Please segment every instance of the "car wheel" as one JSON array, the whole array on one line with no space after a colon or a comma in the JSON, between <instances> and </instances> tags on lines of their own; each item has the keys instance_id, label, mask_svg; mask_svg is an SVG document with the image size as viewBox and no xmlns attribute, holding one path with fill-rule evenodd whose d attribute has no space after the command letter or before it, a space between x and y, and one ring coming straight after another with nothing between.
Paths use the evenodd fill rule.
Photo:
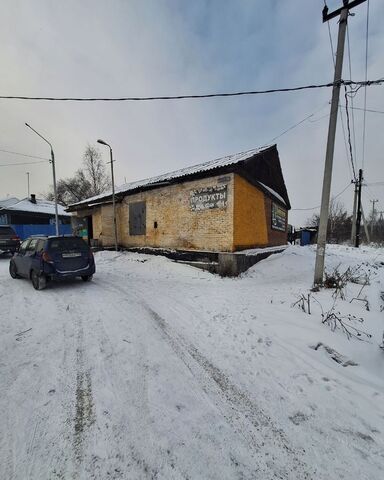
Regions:
<instances>
[{"instance_id":1,"label":"car wheel","mask_svg":"<svg viewBox=\"0 0 384 480\"><path fill-rule=\"evenodd\" d=\"M92 280L93 276L94 275L83 275L85 276L81 276L81 278L84 282L88 282Z\"/></svg>"},{"instance_id":2,"label":"car wheel","mask_svg":"<svg viewBox=\"0 0 384 480\"><path fill-rule=\"evenodd\" d=\"M10 276L14 279L20 278L20 277L17 272L17 269L15 263L11 261L9 266L9 270Z\"/></svg>"},{"instance_id":3,"label":"car wheel","mask_svg":"<svg viewBox=\"0 0 384 480\"><path fill-rule=\"evenodd\" d=\"M45 288L46 286L46 278L42 275L40 275L37 271L33 270L31 274L31 279L33 286L36 290L41 290Z\"/></svg>"}]
</instances>

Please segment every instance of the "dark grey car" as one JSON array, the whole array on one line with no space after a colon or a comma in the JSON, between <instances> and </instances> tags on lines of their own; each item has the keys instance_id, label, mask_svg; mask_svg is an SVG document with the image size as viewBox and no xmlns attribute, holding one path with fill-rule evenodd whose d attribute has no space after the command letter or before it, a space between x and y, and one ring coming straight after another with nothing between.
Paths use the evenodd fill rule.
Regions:
<instances>
[{"instance_id":1,"label":"dark grey car","mask_svg":"<svg viewBox=\"0 0 384 480\"><path fill-rule=\"evenodd\" d=\"M7 225L0 225L0 253L14 253L18 250L20 243L20 239L17 235L12 227Z\"/></svg>"}]
</instances>

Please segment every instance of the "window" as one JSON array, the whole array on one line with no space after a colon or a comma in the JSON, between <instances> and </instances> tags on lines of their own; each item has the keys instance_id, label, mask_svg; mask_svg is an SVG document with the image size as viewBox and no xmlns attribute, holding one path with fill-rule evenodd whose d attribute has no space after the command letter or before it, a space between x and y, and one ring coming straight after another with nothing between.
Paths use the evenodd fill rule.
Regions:
<instances>
[{"instance_id":1,"label":"window","mask_svg":"<svg viewBox=\"0 0 384 480\"><path fill-rule=\"evenodd\" d=\"M19 251L20 254L25 254L27 245L28 245L30 240L28 239L24 241L23 241L20 246Z\"/></svg>"},{"instance_id":2,"label":"window","mask_svg":"<svg viewBox=\"0 0 384 480\"><path fill-rule=\"evenodd\" d=\"M28 245L26 249L26 254L28 255L32 255L35 251L36 246L38 242L38 239L32 239Z\"/></svg>"},{"instance_id":3,"label":"window","mask_svg":"<svg viewBox=\"0 0 384 480\"><path fill-rule=\"evenodd\" d=\"M129 235L146 235L146 202L138 202L136 203L129 204Z\"/></svg>"},{"instance_id":4,"label":"window","mask_svg":"<svg viewBox=\"0 0 384 480\"><path fill-rule=\"evenodd\" d=\"M72 250L80 251L84 251L88 250L88 246L81 238L77 237L62 237L58 238L50 239L49 248L50 251L59 251L57 252Z\"/></svg>"},{"instance_id":5,"label":"window","mask_svg":"<svg viewBox=\"0 0 384 480\"><path fill-rule=\"evenodd\" d=\"M45 240L39 239L37 243L36 250L38 252L42 252L44 248Z\"/></svg>"}]
</instances>

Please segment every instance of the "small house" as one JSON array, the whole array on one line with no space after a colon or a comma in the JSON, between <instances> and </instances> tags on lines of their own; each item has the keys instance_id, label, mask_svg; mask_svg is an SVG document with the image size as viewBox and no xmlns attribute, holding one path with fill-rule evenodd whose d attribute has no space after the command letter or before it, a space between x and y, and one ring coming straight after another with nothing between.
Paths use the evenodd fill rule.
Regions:
<instances>
[{"instance_id":1,"label":"small house","mask_svg":"<svg viewBox=\"0 0 384 480\"><path fill-rule=\"evenodd\" d=\"M287 217L290 204L281 168L277 147L273 146L239 153L148 179L126 184L116 189L115 194L118 244L123 247L145 247L186 250L232 252L250 248L282 245L287 243ZM72 212L74 229L87 229L86 235L92 244L107 247L114 246L114 230L112 194L108 192L82 201L69 206L67 211Z\"/></svg>"},{"instance_id":2,"label":"small house","mask_svg":"<svg viewBox=\"0 0 384 480\"><path fill-rule=\"evenodd\" d=\"M30 198L19 199L14 197L0 200L0 225L11 225L17 234L22 240L31 235L55 235L55 206L54 202L36 198L35 194L31 194ZM72 230L71 223L71 214L65 211L64 206L58 205L59 231L60 234L71 234Z\"/></svg>"}]
</instances>

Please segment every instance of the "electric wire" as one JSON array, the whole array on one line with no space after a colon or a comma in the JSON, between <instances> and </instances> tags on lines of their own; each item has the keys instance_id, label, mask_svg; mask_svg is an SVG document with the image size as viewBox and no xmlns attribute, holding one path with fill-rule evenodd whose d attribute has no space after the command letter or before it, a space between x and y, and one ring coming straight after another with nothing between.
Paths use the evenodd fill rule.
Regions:
<instances>
[{"instance_id":1,"label":"electric wire","mask_svg":"<svg viewBox=\"0 0 384 480\"><path fill-rule=\"evenodd\" d=\"M122 97L57 97L35 96L13 95L0 95L0 99L5 100L20 100L43 101L88 102L111 102L142 101L173 100L196 99L201 99L225 97L248 96L266 94L291 92L314 89L329 88L339 85L352 86L356 87L355 91L364 86L381 85L384 81L384 77L376 80L359 81L347 80L340 80L336 82L332 82L319 84L314 84L291 87L287 87L271 89L216 93L202 94L180 95L156 96Z\"/></svg>"},{"instance_id":2,"label":"electric wire","mask_svg":"<svg viewBox=\"0 0 384 480\"><path fill-rule=\"evenodd\" d=\"M264 146L270 145L273 142L288 132L292 130L303 123L308 120L312 117L317 113L325 108L328 104L328 101L327 103L304 118L298 122L288 128L273 138L263 145Z\"/></svg>"},{"instance_id":3,"label":"electric wire","mask_svg":"<svg viewBox=\"0 0 384 480\"><path fill-rule=\"evenodd\" d=\"M346 160L350 174L351 179L353 175L353 174L349 159L348 147L347 145L345 128L342 110L339 104L339 114L341 122L342 127L343 137L346 155ZM332 38L330 24L329 22L325 22L327 23L328 31L329 38L331 51L333 66L335 69L335 56ZM326 1L327 0L324 0L324 6L327 6Z\"/></svg>"},{"instance_id":4,"label":"electric wire","mask_svg":"<svg viewBox=\"0 0 384 480\"><path fill-rule=\"evenodd\" d=\"M365 85L364 92L364 108L363 125L363 129L362 152L362 167L364 170L365 156L365 150L366 128L366 111L367 93L367 89ZM369 23L369 0L367 0L367 11L366 24L366 28L365 63L365 81L367 78L368 56L368 45Z\"/></svg>"},{"instance_id":5,"label":"electric wire","mask_svg":"<svg viewBox=\"0 0 384 480\"><path fill-rule=\"evenodd\" d=\"M26 154L21 153L7 150L3 149L0 149L0 152L2 152L15 155L31 158L42 159L40 160L45 160L49 161L50 159L43 157Z\"/></svg>"},{"instance_id":6,"label":"electric wire","mask_svg":"<svg viewBox=\"0 0 384 480\"><path fill-rule=\"evenodd\" d=\"M294 208L290 210L292 211L304 211L315 210L321 207L321 205L319 205L315 207L305 208ZM332 196L332 198L333 200L337 198L343 194L352 184L352 182L350 182L341 192L334 196Z\"/></svg>"},{"instance_id":7,"label":"electric wire","mask_svg":"<svg viewBox=\"0 0 384 480\"><path fill-rule=\"evenodd\" d=\"M45 163L49 162L49 160L46 160L42 161L30 162L14 163L4 164L0 164L0 167L19 166L28 165L33 165Z\"/></svg>"},{"instance_id":8,"label":"electric wire","mask_svg":"<svg viewBox=\"0 0 384 480\"><path fill-rule=\"evenodd\" d=\"M352 107L351 106L348 108L353 108L355 110L359 110L365 112L373 113L384 114L384 111L372 109L370 109L355 107L356 106ZM345 108L345 105L340 104L339 106Z\"/></svg>"},{"instance_id":9,"label":"electric wire","mask_svg":"<svg viewBox=\"0 0 384 480\"><path fill-rule=\"evenodd\" d=\"M348 137L347 135L348 141L349 149L351 165L352 165L353 177L354 181L357 181L356 173L353 158L353 152L351 139L351 135L350 120L348 106L348 93L346 87L345 88L345 101L346 105L345 106L346 116L347 122L346 120L347 129Z\"/></svg>"},{"instance_id":10,"label":"electric wire","mask_svg":"<svg viewBox=\"0 0 384 480\"><path fill-rule=\"evenodd\" d=\"M356 144L355 123L353 106L353 97L351 97L351 109L352 107L351 114L352 124L353 146L353 157L355 165L356 168L357 164L357 155ZM349 26L347 22L346 33L347 31L347 47L348 55L349 73L351 79L352 77L352 71L351 56L350 41L349 30Z\"/></svg>"}]
</instances>

